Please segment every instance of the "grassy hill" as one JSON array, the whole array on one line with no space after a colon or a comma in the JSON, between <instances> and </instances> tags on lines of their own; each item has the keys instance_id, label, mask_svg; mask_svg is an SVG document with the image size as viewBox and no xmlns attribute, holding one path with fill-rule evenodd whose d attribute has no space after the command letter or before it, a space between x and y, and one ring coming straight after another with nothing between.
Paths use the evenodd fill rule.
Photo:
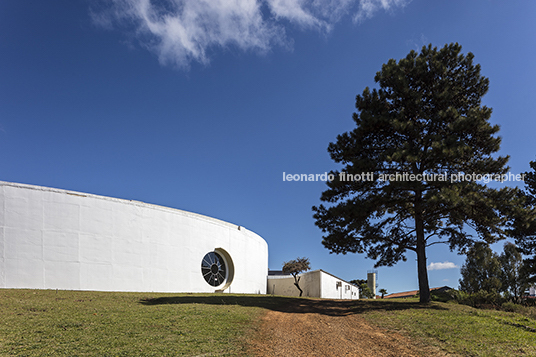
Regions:
<instances>
[{"instance_id":1,"label":"grassy hill","mask_svg":"<svg viewBox=\"0 0 536 357\"><path fill-rule=\"evenodd\" d=\"M263 296L191 295L136 293L116 293L44 290L0 290L0 355L31 356L188 356L205 355L234 356L241 353L260 316L273 302L271 298Z\"/></svg>"},{"instance_id":2,"label":"grassy hill","mask_svg":"<svg viewBox=\"0 0 536 357\"><path fill-rule=\"evenodd\" d=\"M0 290L0 356L226 356L247 355L248 340L254 336L262 315L269 309L287 311L296 298L253 295L116 293L42 290ZM390 330L396 330L428 345L434 345L447 352L465 356L536 356L536 321L521 314L477 309L457 304L435 302L424 307L415 300L362 300L348 304L348 313L361 315L372 324Z\"/></svg>"},{"instance_id":3,"label":"grassy hill","mask_svg":"<svg viewBox=\"0 0 536 357\"><path fill-rule=\"evenodd\" d=\"M517 313L492 310L477 309L469 306L454 303L434 302L425 306L421 305L416 298L411 299L404 299L368 301L361 305L361 300L355 308L369 321L382 328L398 331L424 344L436 346L446 352L463 356L536 356L536 320Z\"/></svg>"}]
</instances>

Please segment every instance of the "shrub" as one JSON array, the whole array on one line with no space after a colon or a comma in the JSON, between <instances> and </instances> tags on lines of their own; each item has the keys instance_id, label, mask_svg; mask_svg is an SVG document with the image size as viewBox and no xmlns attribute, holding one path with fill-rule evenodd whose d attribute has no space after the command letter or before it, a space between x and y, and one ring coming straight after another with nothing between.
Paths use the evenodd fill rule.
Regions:
<instances>
[{"instance_id":1,"label":"shrub","mask_svg":"<svg viewBox=\"0 0 536 357\"><path fill-rule=\"evenodd\" d=\"M476 308L491 307L496 308L500 306L505 301L498 292L494 291L487 292L489 291L480 290L475 293L469 293L453 289L448 292L452 297L456 301L461 304L468 305Z\"/></svg>"},{"instance_id":2,"label":"shrub","mask_svg":"<svg viewBox=\"0 0 536 357\"><path fill-rule=\"evenodd\" d=\"M446 302L450 301L455 300L452 293L450 292L454 290L455 289L449 289L451 290L444 291L440 291L434 290L436 291L431 291L431 300L433 301Z\"/></svg>"},{"instance_id":3,"label":"shrub","mask_svg":"<svg viewBox=\"0 0 536 357\"><path fill-rule=\"evenodd\" d=\"M522 306L516 304L510 301L506 302L504 302L501 306L501 307L503 311L512 312L520 312L520 309Z\"/></svg>"},{"instance_id":4,"label":"shrub","mask_svg":"<svg viewBox=\"0 0 536 357\"><path fill-rule=\"evenodd\" d=\"M469 293L462 291L452 289L444 293L450 297L450 301L478 308L488 308L499 309L503 311L518 313L530 318L536 319L536 299L524 298L521 300L521 304L514 303L506 297L502 297L498 292L489 292L481 290L476 293Z\"/></svg>"},{"instance_id":5,"label":"shrub","mask_svg":"<svg viewBox=\"0 0 536 357\"><path fill-rule=\"evenodd\" d=\"M521 300L521 304L525 306L529 306L532 307L536 306L536 299L528 297L523 297Z\"/></svg>"}]
</instances>

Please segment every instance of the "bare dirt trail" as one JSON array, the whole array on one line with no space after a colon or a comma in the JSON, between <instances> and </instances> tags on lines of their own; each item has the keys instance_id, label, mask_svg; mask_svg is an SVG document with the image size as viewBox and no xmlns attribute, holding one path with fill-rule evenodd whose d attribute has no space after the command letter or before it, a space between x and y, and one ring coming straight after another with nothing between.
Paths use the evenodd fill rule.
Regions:
<instances>
[{"instance_id":1,"label":"bare dirt trail","mask_svg":"<svg viewBox=\"0 0 536 357\"><path fill-rule=\"evenodd\" d=\"M326 300L313 300L305 299L285 307L281 311L271 310L264 317L256 338L251 343L250 352L257 356L297 357L304 356L310 357L351 356L401 357L418 356L449 356L433 347L420 346L402 335L373 327L362 317L351 311L352 302L348 301Z\"/></svg>"}]
</instances>

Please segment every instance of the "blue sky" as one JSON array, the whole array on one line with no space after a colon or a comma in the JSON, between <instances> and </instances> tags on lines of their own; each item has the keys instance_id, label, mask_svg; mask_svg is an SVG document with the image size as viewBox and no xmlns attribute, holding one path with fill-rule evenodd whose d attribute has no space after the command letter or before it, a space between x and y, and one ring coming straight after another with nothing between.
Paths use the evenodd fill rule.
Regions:
<instances>
[{"instance_id":1,"label":"blue sky","mask_svg":"<svg viewBox=\"0 0 536 357\"><path fill-rule=\"evenodd\" d=\"M463 52L472 52L491 84L483 103L493 108L492 123L501 125L501 155L511 155L509 164L513 173L526 172L536 153L533 136L536 131L533 108L536 78L536 2L529 1L319 0L218 0L207 1L165 0L57 0L41 1L19 0L0 3L0 180L61 188L152 203L192 211L242 225L264 237L270 246L269 268L280 269L284 261L303 256L310 258L313 269L323 269L346 280L364 278L375 262L362 255L332 255L321 245L322 233L314 224L311 207L319 204L320 193L326 188L324 182L283 182L283 172L319 174L337 168L327 154L327 147L340 133L353 129L354 99L367 86L374 87L374 75L389 58L399 59L429 43L439 47L455 41L463 45ZM446 247L433 246L428 252L430 286L457 286L464 257L448 251ZM410 251L407 262L379 269L378 285L390 292L418 289L415 256Z\"/></svg>"}]
</instances>

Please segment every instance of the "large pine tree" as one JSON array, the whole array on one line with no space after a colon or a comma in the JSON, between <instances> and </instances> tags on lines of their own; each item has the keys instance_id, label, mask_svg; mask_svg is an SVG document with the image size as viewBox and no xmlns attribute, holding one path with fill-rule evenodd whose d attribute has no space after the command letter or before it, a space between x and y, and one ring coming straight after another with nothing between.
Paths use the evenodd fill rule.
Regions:
<instances>
[{"instance_id":1,"label":"large pine tree","mask_svg":"<svg viewBox=\"0 0 536 357\"><path fill-rule=\"evenodd\" d=\"M520 250L526 257L524 260L523 272L525 275L528 283L536 284L536 161L531 161L530 163L531 171L525 173L525 190L522 194L525 200L525 204L526 210L530 210L531 213L527 219L517 219L516 226L514 232L516 243Z\"/></svg>"},{"instance_id":2,"label":"large pine tree","mask_svg":"<svg viewBox=\"0 0 536 357\"><path fill-rule=\"evenodd\" d=\"M476 293L482 290L488 292L493 292L497 293L502 290L501 269L501 262L498 255L485 243L477 242L472 248L468 250L466 260L461 269L461 279L459 280L460 290L470 293Z\"/></svg>"},{"instance_id":3,"label":"large pine tree","mask_svg":"<svg viewBox=\"0 0 536 357\"><path fill-rule=\"evenodd\" d=\"M488 90L489 80L480 74L480 66L473 63L473 54L463 55L459 44L449 44L438 50L430 45L423 47L420 53L413 51L399 61L389 60L374 77L380 88L371 90L367 87L356 99L355 129L338 136L336 142L329 145L328 150L333 160L343 166L342 171L331 171L334 179L320 198L329 206L313 207L316 224L324 232L323 245L333 253L365 253L371 258L377 260L376 266L391 266L401 260L406 260L407 250L415 252L417 257L420 298L422 303L430 300L426 255L426 248L434 244L447 243L451 250L465 250L476 241L494 242L507 236L508 216L517 206L515 188L491 189L481 181L475 181L476 175L506 175L508 157L494 156L500 146L500 138L495 136L499 129L489 123L492 110L481 104L481 99Z\"/></svg>"}]
</instances>

